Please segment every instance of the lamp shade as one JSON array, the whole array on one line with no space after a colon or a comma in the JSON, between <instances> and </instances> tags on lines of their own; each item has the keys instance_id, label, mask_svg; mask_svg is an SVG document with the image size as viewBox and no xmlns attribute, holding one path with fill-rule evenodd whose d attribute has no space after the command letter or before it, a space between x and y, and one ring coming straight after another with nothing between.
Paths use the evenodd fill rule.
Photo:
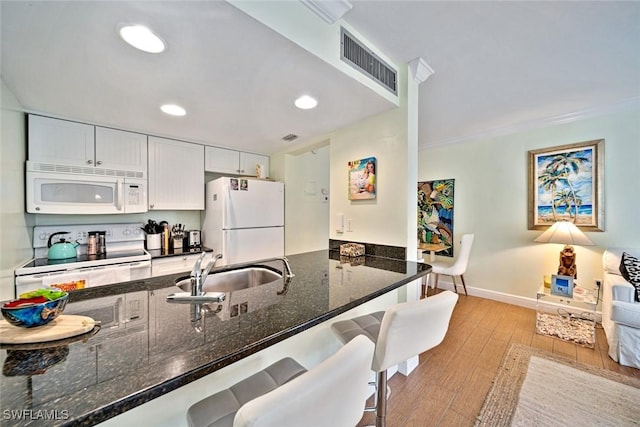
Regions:
<instances>
[{"instance_id":1,"label":"lamp shade","mask_svg":"<svg viewBox=\"0 0 640 427\"><path fill-rule=\"evenodd\" d=\"M558 221L548 228L544 233L534 240L535 242L546 243L558 243L568 245L590 246L595 244L573 223L566 221Z\"/></svg>"}]
</instances>

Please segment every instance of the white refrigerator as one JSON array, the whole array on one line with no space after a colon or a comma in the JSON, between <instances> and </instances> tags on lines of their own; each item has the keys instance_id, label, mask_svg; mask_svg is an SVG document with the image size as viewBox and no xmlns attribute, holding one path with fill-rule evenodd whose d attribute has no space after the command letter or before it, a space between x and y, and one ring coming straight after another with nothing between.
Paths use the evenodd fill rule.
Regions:
<instances>
[{"instance_id":1,"label":"white refrigerator","mask_svg":"<svg viewBox=\"0 0 640 427\"><path fill-rule=\"evenodd\" d=\"M217 266L241 263L275 257L284 256L284 183L244 178L222 177L207 183L205 209L202 220L202 244L214 250L215 254L222 253L222 258L218 261Z\"/></svg>"}]
</instances>

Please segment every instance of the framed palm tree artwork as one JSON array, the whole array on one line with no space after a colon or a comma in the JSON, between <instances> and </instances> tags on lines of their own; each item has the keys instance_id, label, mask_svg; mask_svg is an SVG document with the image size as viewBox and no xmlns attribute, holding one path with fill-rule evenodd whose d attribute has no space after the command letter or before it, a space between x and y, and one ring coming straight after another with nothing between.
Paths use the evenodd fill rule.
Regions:
<instances>
[{"instance_id":1,"label":"framed palm tree artwork","mask_svg":"<svg viewBox=\"0 0 640 427\"><path fill-rule=\"evenodd\" d=\"M602 139L529 151L528 229L546 229L555 222L563 220L572 222L585 231L604 231L603 179L604 175L604 140Z\"/></svg>"}]
</instances>

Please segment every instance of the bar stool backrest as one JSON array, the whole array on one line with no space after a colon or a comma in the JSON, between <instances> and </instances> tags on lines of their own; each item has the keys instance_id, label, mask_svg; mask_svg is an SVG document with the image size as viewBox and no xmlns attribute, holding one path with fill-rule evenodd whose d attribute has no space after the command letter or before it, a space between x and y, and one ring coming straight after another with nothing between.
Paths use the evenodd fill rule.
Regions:
<instances>
[{"instance_id":1,"label":"bar stool backrest","mask_svg":"<svg viewBox=\"0 0 640 427\"><path fill-rule=\"evenodd\" d=\"M451 291L445 291L430 297L416 301L411 301L394 305L387 310L382 320L376 346L372 367L374 371L379 372L417 355L440 344L444 338L447 331L452 313L459 296Z\"/></svg>"},{"instance_id":2,"label":"bar stool backrest","mask_svg":"<svg viewBox=\"0 0 640 427\"><path fill-rule=\"evenodd\" d=\"M333 355L305 373L272 391L247 403L238 410L233 423L233 427L267 427L302 426L308 427L345 426L355 426L362 417L366 401L371 392L368 385L371 363L375 346L372 341L364 336L358 336L342 347Z\"/></svg>"}]
</instances>

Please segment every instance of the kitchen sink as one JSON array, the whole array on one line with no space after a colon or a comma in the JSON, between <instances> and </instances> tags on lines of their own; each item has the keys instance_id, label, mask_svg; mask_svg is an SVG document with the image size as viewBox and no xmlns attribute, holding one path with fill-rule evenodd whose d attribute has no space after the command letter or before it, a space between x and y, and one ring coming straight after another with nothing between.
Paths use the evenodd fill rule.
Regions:
<instances>
[{"instance_id":1,"label":"kitchen sink","mask_svg":"<svg viewBox=\"0 0 640 427\"><path fill-rule=\"evenodd\" d=\"M247 267L214 273L210 273L203 284L202 289L202 293L211 292L223 292L228 293L258 286L273 282L282 278L282 274L270 269L263 267ZM191 292L191 281L189 276L185 278L181 278L176 281L176 285L185 292Z\"/></svg>"}]
</instances>

